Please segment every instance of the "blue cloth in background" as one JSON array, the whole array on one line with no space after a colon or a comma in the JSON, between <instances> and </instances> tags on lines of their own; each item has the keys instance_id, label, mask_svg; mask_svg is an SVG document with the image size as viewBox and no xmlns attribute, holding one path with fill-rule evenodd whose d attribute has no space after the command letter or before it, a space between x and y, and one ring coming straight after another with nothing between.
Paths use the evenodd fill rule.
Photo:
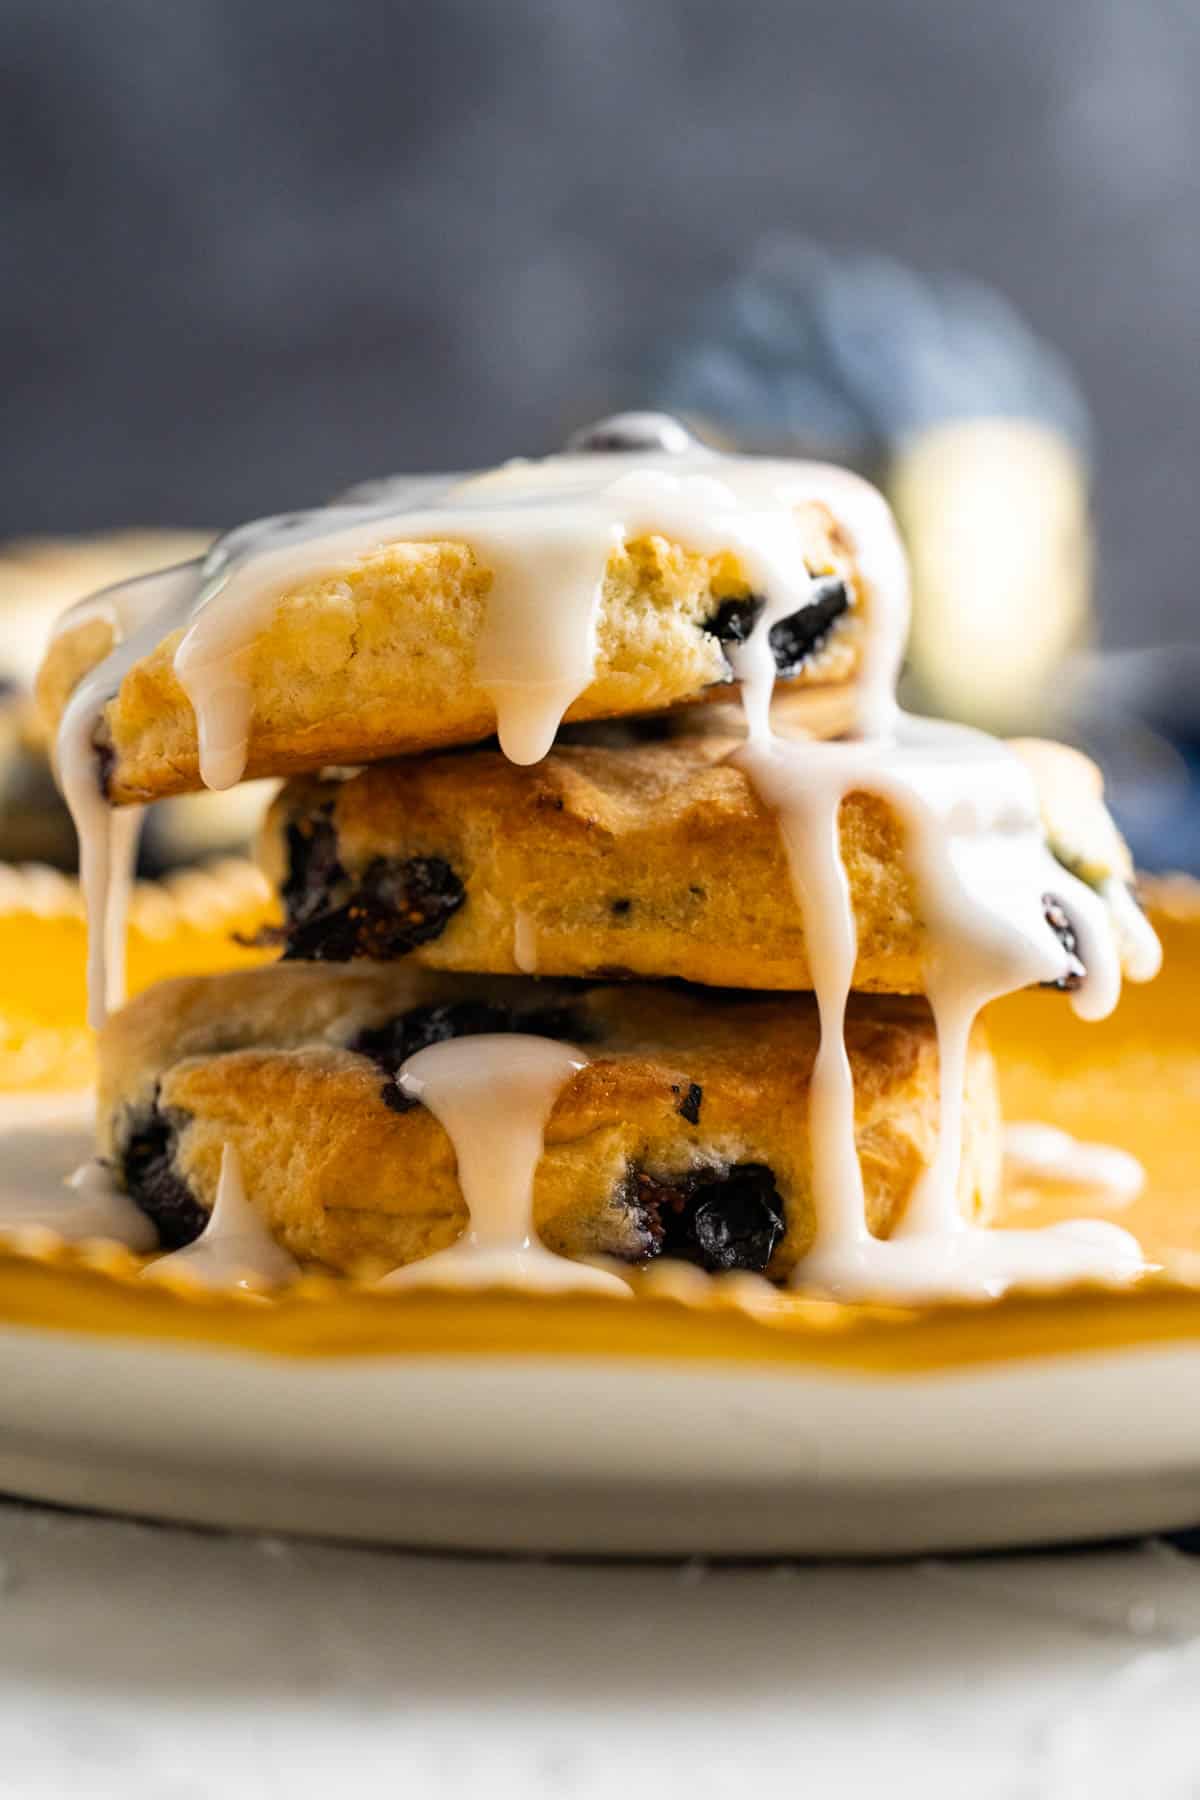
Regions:
<instances>
[{"instance_id":1,"label":"blue cloth in background","mask_svg":"<svg viewBox=\"0 0 1200 1800\"><path fill-rule=\"evenodd\" d=\"M1182 872L1200 877L1200 651L1184 643L1136 651L1094 654L1086 658L1071 716L1074 737L1105 769L1108 803L1129 843L1138 867L1150 873Z\"/></svg>"},{"instance_id":2,"label":"blue cloth in background","mask_svg":"<svg viewBox=\"0 0 1200 1800\"><path fill-rule=\"evenodd\" d=\"M886 460L908 436L946 420L997 416L1038 420L1064 436L1089 463L1093 435L1089 408L1066 360L1034 332L1005 297L984 283L956 274L918 272L875 252L837 250L792 233L766 238L736 277L707 294L681 329L646 354L645 387L653 405L713 422L745 448L796 446L860 467Z\"/></svg>"},{"instance_id":3,"label":"blue cloth in background","mask_svg":"<svg viewBox=\"0 0 1200 1800\"><path fill-rule=\"evenodd\" d=\"M1140 794L1123 794L1120 784L1109 788L1110 807L1129 844L1138 868L1148 873L1182 872L1200 878L1200 739L1187 742L1168 740L1179 753L1181 771L1187 779L1157 788L1150 782Z\"/></svg>"}]
</instances>

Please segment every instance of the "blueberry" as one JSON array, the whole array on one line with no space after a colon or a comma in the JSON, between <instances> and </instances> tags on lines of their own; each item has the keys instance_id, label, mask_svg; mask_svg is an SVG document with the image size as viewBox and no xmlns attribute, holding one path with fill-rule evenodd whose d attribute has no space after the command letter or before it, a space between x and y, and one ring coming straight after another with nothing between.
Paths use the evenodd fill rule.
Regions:
<instances>
[{"instance_id":1,"label":"blueberry","mask_svg":"<svg viewBox=\"0 0 1200 1800\"><path fill-rule=\"evenodd\" d=\"M312 815L289 821L285 834L287 854L287 873L281 890L289 920L303 921L322 910L335 883L345 878L338 854L336 831L332 822L332 802L328 802Z\"/></svg>"},{"instance_id":2,"label":"blueberry","mask_svg":"<svg viewBox=\"0 0 1200 1800\"><path fill-rule=\"evenodd\" d=\"M281 890L287 920L281 931L268 930L264 939L283 940L285 960L344 962L359 959L390 961L439 936L465 899L465 887L449 863L438 857L399 859L376 857L358 878L349 876L340 861L335 828L326 806L319 814L289 823L286 832L289 872Z\"/></svg>"},{"instance_id":3,"label":"blueberry","mask_svg":"<svg viewBox=\"0 0 1200 1800\"><path fill-rule=\"evenodd\" d=\"M170 1114L159 1107L157 1093L151 1107L133 1117L119 1159L122 1182L129 1195L156 1228L163 1249L179 1249L200 1236L209 1216L177 1169L174 1158L183 1116Z\"/></svg>"},{"instance_id":4,"label":"blueberry","mask_svg":"<svg viewBox=\"0 0 1200 1800\"><path fill-rule=\"evenodd\" d=\"M723 643L743 644L749 639L764 609L765 601L761 596L751 595L744 599L727 599L721 602L714 613L702 623L702 629Z\"/></svg>"},{"instance_id":5,"label":"blueberry","mask_svg":"<svg viewBox=\"0 0 1200 1800\"><path fill-rule=\"evenodd\" d=\"M1045 894L1042 898L1045 920L1067 954L1069 966L1067 972L1056 981L1044 984L1060 991L1072 991L1078 988L1086 977L1086 967L1080 955L1076 933L1071 921L1061 901L1053 894Z\"/></svg>"},{"instance_id":6,"label":"blueberry","mask_svg":"<svg viewBox=\"0 0 1200 1800\"><path fill-rule=\"evenodd\" d=\"M796 673L806 660L822 648L834 624L850 607L850 595L845 583L836 577L815 584L810 601L802 608L775 623L769 630L768 639L778 674L785 676ZM749 639L763 612L765 601L761 596L752 595L742 599L725 599L700 627L724 644L743 644Z\"/></svg>"},{"instance_id":7,"label":"blueberry","mask_svg":"<svg viewBox=\"0 0 1200 1800\"><path fill-rule=\"evenodd\" d=\"M764 1271L785 1233L783 1206L771 1169L758 1162L691 1171L678 1176L660 1178L636 1169L623 1185L622 1198L635 1215L647 1257L667 1256L689 1261L711 1272L739 1270Z\"/></svg>"},{"instance_id":8,"label":"blueberry","mask_svg":"<svg viewBox=\"0 0 1200 1800\"><path fill-rule=\"evenodd\" d=\"M794 674L806 660L822 648L831 628L849 608L850 600L846 584L839 579L830 579L817 585L809 602L804 608L776 623L769 631L769 642L778 672L782 675Z\"/></svg>"},{"instance_id":9,"label":"blueberry","mask_svg":"<svg viewBox=\"0 0 1200 1800\"><path fill-rule=\"evenodd\" d=\"M111 787L116 764L116 756L112 745L105 740L95 744L95 769L97 782L101 795L106 801L111 799Z\"/></svg>"},{"instance_id":10,"label":"blueberry","mask_svg":"<svg viewBox=\"0 0 1200 1800\"><path fill-rule=\"evenodd\" d=\"M703 1090L699 1083L691 1082L685 1091L681 1086L673 1087L672 1091L678 1096L676 1110L689 1124L698 1125L703 1097Z\"/></svg>"}]
</instances>

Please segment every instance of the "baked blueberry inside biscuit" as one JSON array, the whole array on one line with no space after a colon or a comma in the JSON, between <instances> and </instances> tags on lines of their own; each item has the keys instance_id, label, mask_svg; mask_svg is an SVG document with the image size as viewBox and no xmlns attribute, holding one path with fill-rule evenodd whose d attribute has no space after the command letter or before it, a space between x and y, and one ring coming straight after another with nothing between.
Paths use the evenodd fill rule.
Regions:
<instances>
[{"instance_id":1,"label":"baked blueberry inside biscuit","mask_svg":"<svg viewBox=\"0 0 1200 1800\"><path fill-rule=\"evenodd\" d=\"M808 658L822 648L831 628L848 610L850 602L846 584L839 579L832 578L819 584L806 607L776 623L769 632L769 641L777 670L782 675L794 674Z\"/></svg>"},{"instance_id":2,"label":"baked blueberry inside biscuit","mask_svg":"<svg viewBox=\"0 0 1200 1800\"><path fill-rule=\"evenodd\" d=\"M95 760L96 778L102 797L106 800L110 799L112 777L116 759L112 745L105 741L101 741L95 744Z\"/></svg>"},{"instance_id":3,"label":"baked blueberry inside biscuit","mask_svg":"<svg viewBox=\"0 0 1200 1800\"><path fill-rule=\"evenodd\" d=\"M648 1258L667 1256L689 1261L710 1272L745 1271L760 1272L766 1268L785 1232L783 1203L770 1168L760 1163L745 1163L693 1170L676 1176L656 1177L639 1168L626 1181L623 1198L636 1216Z\"/></svg>"},{"instance_id":4,"label":"baked blueberry inside biscuit","mask_svg":"<svg viewBox=\"0 0 1200 1800\"><path fill-rule=\"evenodd\" d=\"M714 613L701 625L703 629L722 643L742 644L748 640L765 606L765 601L761 596L751 595L743 599L727 599L721 602Z\"/></svg>"},{"instance_id":5,"label":"baked blueberry inside biscuit","mask_svg":"<svg viewBox=\"0 0 1200 1800\"><path fill-rule=\"evenodd\" d=\"M703 1090L700 1084L692 1082L685 1087L681 1084L672 1090L677 1096L676 1110L689 1124L698 1125L703 1098Z\"/></svg>"},{"instance_id":6,"label":"baked blueberry inside biscuit","mask_svg":"<svg viewBox=\"0 0 1200 1800\"><path fill-rule=\"evenodd\" d=\"M181 1249L200 1235L209 1217L176 1167L175 1154L181 1120L159 1107L157 1096L150 1106L133 1117L120 1154L121 1173L124 1189L156 1228L163 1249Z\"/></svg>"},{"instance_id":7,"label":"baked blueberry inside biscuit","mask_svg":"<svg viewBox=\"0 0 1200 1800\"><path fill-rule=\"evenodd\" d=\"M465 899L465 887L448 862L438 856L403 859L375 857L358 877L349 876L339 858L336 831L326 807L322 815L290 822L286 829L288 872L281 891L287 920L282 928L262 935L283 942L283 959L346 963L354 959L392 960L439 936Z\"/></svg>"},{"instance_id":8,"label":"baked blueberry inside biscuit","mask_svg":"<svg viewBox=\"0 0 1200 1800\"><path fill-rule=\"evenodd\" d=\"M769 643L778 673L785 676L796 673L806 659L822 648L830 630L851 604L845 581L832 577L819 583L806 606L773 625L769 632ZM750 638L765 606L762 596L752 595L742 599L725 599L701 627L724 644L743 644Z\"/></svg>"},{"instance_id":9,"label":"baked blueberry inside biscuit","mask_svg":"<svg viewBox=\"0 0 1200 1800\"><path fill-rule=\"evenodd\" d=\"M1046 984L1060 991L1072 991L1078 988L1085 978L1087 971L1079 951L1077 936L1073 925L1061 901L1054 894L1044 894L1042 900L1046 922L1061 944L1069 959L1068 971L1055 982Z\"/></svg>"}]
</instances>

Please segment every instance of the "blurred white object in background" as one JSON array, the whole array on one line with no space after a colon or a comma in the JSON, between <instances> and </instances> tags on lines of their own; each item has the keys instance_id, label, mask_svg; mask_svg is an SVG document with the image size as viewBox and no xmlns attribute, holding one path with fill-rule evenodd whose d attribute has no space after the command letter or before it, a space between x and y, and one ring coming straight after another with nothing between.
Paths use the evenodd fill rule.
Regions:
<instances>
[{"instance_id":1,"label":"blurred white object in background","mask_svg":"<svg viewBox=\"0 0 1200 1800\"><path fill-rule=\"evenodd\" d=\"M1064 437L1038 421L998 418L956 420L924 430L896 448L887 486L911 557L916 602L908 655L910 698L923 710L963 718L999 733L1047 726L1062 714L1055 676L1067 654L1079 645L1089 627L1092 555L1085 470L1075 449Z\"/></svg>"}]
</instances>

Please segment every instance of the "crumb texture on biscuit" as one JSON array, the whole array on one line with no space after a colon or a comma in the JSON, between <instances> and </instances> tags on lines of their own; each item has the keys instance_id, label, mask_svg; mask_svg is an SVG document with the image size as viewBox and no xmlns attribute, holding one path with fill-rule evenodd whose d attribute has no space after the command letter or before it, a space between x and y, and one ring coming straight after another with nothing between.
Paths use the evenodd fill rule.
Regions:
<instances>
[{"instance_id":1,"label":"crumb texture on biscuit","mask_svg":"<svg viewBox=\"0 0 1200 1800\"><path fill-rule=\"evenodd\" d=\"M729 741L701 737L652 744L559 746L534 770L516 769L496 751L414 758L368 769L348 781L296 780L276 800L261 836L260 860L282 895L286 919L281 935L290 958L335 961L408 955L427 968L601 978L619 969L632 976L789 991L812 987L804 921L793 890L776 820L742 771L726 761ZM841 810L841 846L855 909L858 941L857 989L898 993L922 992L927 942L905 860L900 824L883 798L855 792ZM380 914L380 884L391 880L402 902Z\"/></svg>"},{"instance_id":2,"label":"crumb texture on biscuit","mask_svg":"<svg viewBox=\"0 0 1200 1800\"><path fill-rule=\"evenodd\" d=\"M246 655L253 701L245 773L279 775L481 741L497 729L496 704L476 678L476 656L487 618L492 572L465 542L390 542L345 567L282 593ZM592 679L567 711L567 719L601 719L649 712L707 698L732 679L722 635L714 626L724 606L749 601L749 582L734 552L702 555L653 534L614 547L603 570ZM140 802L201 786L195 714L174 669L184 630L176 628L128 671L103 711L97 740L111 752L110 793L116 803ZM859 662L867 607L852 548L828 507L817 501L797 506L797 551L814 575L826 578L811 609L779 633L779 665L793 683L826 687L848 684ZM38 677L38 702L48 730L55 731L73 689L115 645L111 620L83 613L54 636Z\"/></svg>"},{"instance_id":3,"label":"crumb texture on biscuit","mask_svg":"<svg viewBox=\"0 0 1200 1800\"><path fill-rule=\"evenodd\" d=\"M403 1057L455 1033L514 1029L585 1045L589 1061L563 1089L550 1116L533 1189L536 1226L547 1248L569 1256L610 1255L632 1263L674 1255L713 1269L758 1269L783 1280L813 1241L816 1221L808 1141L808 1092L819 1033L812 999L646 986L594 987L358 965L339 971L295 963L226 977L166 983L114 1015L101 1039L101 1145L148 1214L183 1232L211 1209L226 1141L241 1155L250 1199L278 1240L302 1262L361 1276L408 1264L456 1242L466 1222L450 1140L426 1108L388 1097ZM875 998L850 1007L846 1037L856 1085L856 1133L872 1230L885 1235L894 1227L937 1145L937 1050L930 1014L921 1000ZM999 1122L991 1057L978 1031L970 1052L960 1206L971 1219L989 1216L999 1190Z\"/></svg>"}]
</instances>

